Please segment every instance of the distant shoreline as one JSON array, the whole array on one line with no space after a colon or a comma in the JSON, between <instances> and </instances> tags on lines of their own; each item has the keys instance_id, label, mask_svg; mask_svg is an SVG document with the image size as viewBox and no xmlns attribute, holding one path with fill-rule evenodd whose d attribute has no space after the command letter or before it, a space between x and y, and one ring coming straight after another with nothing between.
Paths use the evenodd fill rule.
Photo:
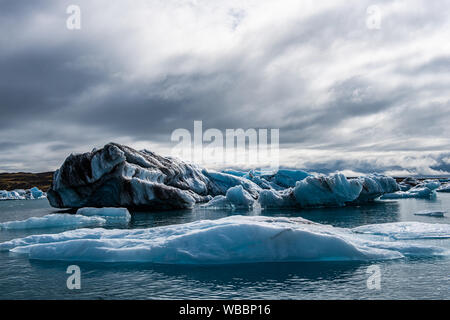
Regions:
<instances>
[{"instance_id":1,"label":"distant shoreline","mask_svg":"<svg viewBox=\"0 0 450 320\"><path fill-rule=\"evenodd\" d=\"M32 173L20 172L15 173L0 173L0 190L9 190L7 191L18 189L29 189L33 187L36 187L45 192L46 192L50 189L53 177L54 172Z\"/></svg>"}]
</instances>

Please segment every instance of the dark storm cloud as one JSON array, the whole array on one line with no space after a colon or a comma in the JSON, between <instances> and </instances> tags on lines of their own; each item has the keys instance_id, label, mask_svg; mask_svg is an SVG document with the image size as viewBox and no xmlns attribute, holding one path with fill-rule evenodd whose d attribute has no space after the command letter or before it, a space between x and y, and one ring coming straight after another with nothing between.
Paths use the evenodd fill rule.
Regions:
<instances>
[{"instance_id":1,"label":"dark storm cloud","mask_svg":"<svg viewBox=\"0 0 450 320\"><path fill-rule=\"evenodd\" d=\"M0 170L45 170L56 167L71 151L84 151L112 140L123 142L147 141L151 145L170 145L170 133L177 128L192 129L194 120L203 120L204 128L279 128L281 145L291 150L316 149L340 156L348 152L359 152L360 159L350 162L346 159L327 159L327 163L307 161L308 167L330 171L348 169L362 172L390 170L398 171L409 166L406 156L391 164L363 158L373 152L421 152L448 152L449 97L445 90L449 83L449 49L441 43L448 40L447 11L440 6L422 1L413 1L406 6L390 1L379 1L383 19L380 30L369 30L366 25L368 1L343 2L332 6L323 4L311 6L309 11L297 3L273 4L274 14L261 6L219 2L214 5L199 1L197 5L187 2L136 1L132 6L119 2L78 2L82 10L82 30L70 31L65 28L66 8L70 1L0 1L0 64ZM439 164L434 156L429 158L431 169L447 171L446 164Z\"/></svg>"}]
</instances>

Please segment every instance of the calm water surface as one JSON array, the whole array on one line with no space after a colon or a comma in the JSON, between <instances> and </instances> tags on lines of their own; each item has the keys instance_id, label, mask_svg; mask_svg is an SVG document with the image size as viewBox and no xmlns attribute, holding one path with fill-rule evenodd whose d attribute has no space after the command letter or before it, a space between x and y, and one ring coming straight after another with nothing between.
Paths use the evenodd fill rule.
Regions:
<instances>
[{"instance_id":1,"label":"calm water surface","mask_svg":"<svg viewBox=\"0 0 450 320\"><path fill-rule=\"evenodd\" d=\"M68 262L53 262L32 260L6 252L0 252L0 299L216 299L450 299L450 259L445 257L409 258L368 263L352 262L265 263L216 266L180 266L147 264L101 263L78 263L82 273L82 290L68 290L66 286ZM228 211L199 209L168 212L134 213L131 222L122 228L144 228L189 222L204 219L216 219L232 215L256 215L302 217L316 222L342 227L353 227L369 224L403 221L416 221L432 223L450 223L450 194L439 194L436 200L403 199L395 201L387 201L355 207L301 210ZM56 212L45 200L29 201L0 201L0 222L24 219ZM52 229L9 231L0 231L0 242L33 234L57 233L68 229ZM373 264L379 265L382 274L380 290L367 290L367 267ZM422 210L436 210L449 212L445 218L421 217L413 214ZM431 240L430 244L437 244L450 248L449 240Z\"/></svg>"}]
</instances>

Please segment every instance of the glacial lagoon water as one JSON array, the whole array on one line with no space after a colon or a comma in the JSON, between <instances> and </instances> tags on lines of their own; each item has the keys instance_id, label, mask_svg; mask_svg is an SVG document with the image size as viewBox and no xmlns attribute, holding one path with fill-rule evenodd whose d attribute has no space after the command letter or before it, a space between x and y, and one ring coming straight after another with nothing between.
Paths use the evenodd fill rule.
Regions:
<instances>
[{"instance_id":1,"label":"glacial lagoon water","mask_svg":"<svg viewBox=\"0 0 450 320\"><path fill-rule=\"evenodd\" d=\"M204 266L184 265L162 265L147 263L98 263L31 260L24 256L9 252L0 252L0 299L450 299L450 257L443 256L410 257L392 260L363 262L290 262L239 264ZM384 201L353 207L298 210L263 210L247 211L209 210L199 209L164 212L136 212L129 223L114 226L114 228L145 228L186 223L199 220L223 218L232 215L260 215L276 217L302 217L312 221L337 227L350 228L371 224L405 221L450 224L450 194L439 194L435 200L413 199L403 199L392 201ZM46 200L19 201L0 201L0 222L38 217L57 212ZM68 228L51 228L53 229L0 230L0 242L36 234L60 233ZM77 264L81 270L81 290L69 290L66 285L67 276L66 269L70 264ZM381 289L377 290L367 288L368 266L377 265L381 272ZM450 239L430 239L426 240L411 240L450 249ZM418 216L413 213L424 211L448 211L445 217Z\"/></svg>"}]
</instances>

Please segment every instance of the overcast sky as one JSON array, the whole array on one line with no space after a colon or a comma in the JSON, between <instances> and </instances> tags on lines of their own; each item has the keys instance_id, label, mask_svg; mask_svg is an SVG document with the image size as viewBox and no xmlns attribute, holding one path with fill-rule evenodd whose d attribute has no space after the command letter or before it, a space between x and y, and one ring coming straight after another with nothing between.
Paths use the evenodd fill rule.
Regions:
<instances>
[{"instance_id":1,"label":"overcast sky","mask_svg":"<svg viewBox=\"0 0 450 320\"><path fill-rule=\"evenodd\" d=\"M392 174L445 174L450 170L450 1L403 1L298 1L262 0L242 1L200 0L68 1L52 0L32 1L0 0L0 171L40 171L56 169L71 152L84 152L112 141L167 154L172 146L170 139L172 131L178 128L193 129L193 120L202 120L204 128L280 128L281 165L325 172L344 170L351 173L377 171ZM67 8L72 3L81 8L81 30L70 30L66 28Z\"/></svg>"}]
</instances>

